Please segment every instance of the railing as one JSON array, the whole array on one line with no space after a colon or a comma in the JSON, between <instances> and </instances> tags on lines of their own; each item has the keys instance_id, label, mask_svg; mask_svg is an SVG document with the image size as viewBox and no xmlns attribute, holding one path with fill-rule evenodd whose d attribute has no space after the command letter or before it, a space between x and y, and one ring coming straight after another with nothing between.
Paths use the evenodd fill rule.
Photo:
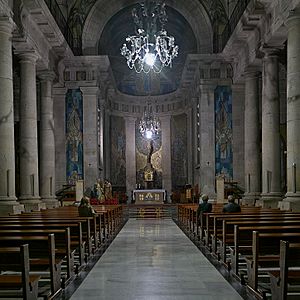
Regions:
<instances>
[{"instance_id":1,"label":"railing","mask_svg":"<svg viewBox=\"0 0 300 300\"><path fill-rule=\"evenodd\" d=\"M216 53L218 53L222 52L225 47L235 28L248 5L251 0L239 0L236 5L231 15L229 20L226 25L223 31L220 35L216 34L215 33L214 40L214 45L213 45L215 54Z\"/></svg>"},{"instance_id":2,"label":"railing","mask_svg":"<svg viewBox=\"0 0 300 300\"><path fill-rule=\"evenodd\" d=\"M56 0L44 0L47 5L51 13L57 24L64 36L69 46L72 50L75 56L76 55L80 55L82 54L81 49L81 45L78 44L78 40L77 39L75 40L71 30Z\"/></svg>"}]
</instances>

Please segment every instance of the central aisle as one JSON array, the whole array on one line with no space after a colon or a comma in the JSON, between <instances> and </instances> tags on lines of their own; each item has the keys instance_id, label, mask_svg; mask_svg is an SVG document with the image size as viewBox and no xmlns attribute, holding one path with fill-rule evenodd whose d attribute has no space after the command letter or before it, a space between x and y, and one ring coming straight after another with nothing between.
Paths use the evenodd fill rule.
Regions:
<instances>
[{"instance_id":1,"label":"central aisle","mask_svg":"<svg viewBox=\"0 0 300 300\"><path fill-rule=\"evenodd\" d=\"M72 300L82 299L86 300L95 299L123 300L127 299L160 300L194 299L201 300L233 300L242 299L239 295L177 226L172 220L136 220L130 219L72 297Z\"/></svg>"}]
</instances>

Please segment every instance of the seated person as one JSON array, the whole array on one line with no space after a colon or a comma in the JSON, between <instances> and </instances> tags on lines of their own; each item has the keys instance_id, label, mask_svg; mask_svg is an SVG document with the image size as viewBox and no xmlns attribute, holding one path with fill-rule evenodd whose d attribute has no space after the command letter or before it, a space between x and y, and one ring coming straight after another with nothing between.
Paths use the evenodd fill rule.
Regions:
<instances>
[{"instance_id":1,"label":"seated person","mask_svg":"<svg viewBox=\"0 0 300 300\"><path fill-rule=\"evenodd\" d=\"M80 217L89 217L94 216L95 212L95 211L92 206L91 206L89 202L89 198L85 196L81 199L81 202L78 208L78 212Z\"/></svg>"},{"instance_id":2,"label":"seated person","mask_svg":"<svg viewBox=\"0 0 300 300\"><path fill-rule=\"evenodd\" d=\"M202 199L202 203L199 204L197 211L198 215L202 212L211 212L212 210L212 204L210 203L208 203L208 199L209 199L208 195L204 194L203 194L201 198Z\"/></svg>"},{"instance_id":3,"label":"seated person","mask_svg":"<svg viewBox=\"0 0 300 300\"><path fill-rule=\"evenodd\" d=\"M237 212L241 212L241 208L239 204L235 203L234 197L231 195L229 195L228 198L228 202L223 208L223 212L231 212L229 213Z\"/></svg>"}]
</instances>

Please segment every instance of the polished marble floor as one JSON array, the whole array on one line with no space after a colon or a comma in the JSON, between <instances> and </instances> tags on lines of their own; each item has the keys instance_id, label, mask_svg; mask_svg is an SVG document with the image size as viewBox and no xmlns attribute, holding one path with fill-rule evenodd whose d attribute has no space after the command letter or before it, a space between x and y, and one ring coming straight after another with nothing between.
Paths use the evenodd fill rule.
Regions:
<instances>
[{"instance_id":1,"label":"polished marble floor","mask_svg":"<svg viewBox=\"0 0 300 300\"><path fill-rule=\"evenodd\" d=\"M79 287L72 296L71 300L90 300L94 299L125 300L130 299L135 300L190 300L194 299L201 300L236 300L242 298L177 226L172 220L138 220L130 219Z\"/></svg>"}]
</instances>

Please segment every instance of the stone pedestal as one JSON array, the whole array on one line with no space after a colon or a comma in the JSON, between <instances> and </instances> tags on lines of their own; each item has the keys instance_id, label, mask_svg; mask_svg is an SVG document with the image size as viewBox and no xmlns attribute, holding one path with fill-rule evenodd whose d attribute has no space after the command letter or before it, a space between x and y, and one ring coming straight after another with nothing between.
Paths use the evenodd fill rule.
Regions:
<instances>
[{"instance_id":1,"label":"stone pedestal","mask_svg":"<svg viewBox=\"0 0 300 300\"><path fill-rule=\"evenodd\" d=\"M56 198L55 193L55 149L54 130L53 109L52 86L53 79L55 78L55 74L52 72L46 71L38 75L41 80L41 98L40 129L40 195L42 200L46 205L47 208L51 208L58 207L59 203Z\"/></svg>"},{"instance_id":2,"label":"stone pedestal","mask_svg":"<svg viewBox=\"0 0 300 300\"><path fill-rule=\"evenodd\" d=\"M29 52L17 53L20 58L21 89L20 90L20 141L19 139L20 147L20 194L19 201L25 205L25 211L38 210L42 208L46 208L46 205L40 201L39 190L38 158L37 129L37 110L36 87L36 61L38 57L35 52Z\"/></svg>"},{"instance_id":3,"label":"stone pedestal","mask_svg":"<svg viewBox=\"0 0 300 300\"><path fill-rule=\"evenodd\" d=\"M245 193L242 202L246 205L254 205L255 201L260 198L261 190L261 176L260 141L259 105L259 72L256 70L248 70L245 74L245 99L244 122L244 133L245 141L244 139L245 149L244 153L245 171Z\"/></svg>"},{"instance_id":4,"label":"stone pedestal","mask_svg":"<svg viewBox=\"0 0 300 300\"><path fill-rule=\"evenodd\" d=\"M1 93L0 102L0 148L0 215L5 215L10 213L14 214L19 213L24 210L24 206L19 204L15 195L15 155L14 132L14 120L13 97L12 61L12 44L11 42L13 26L13 21L7 17L0 17L0 89Z\"/></svg>"},{"instance_id":5,"label":"stone pedestal","mask_svg":"<svg viewBox=\"0 0 300 300\"><path fill-rule=\"evenodd\" d=\"M300 211L300 136L299 132L300 126L300 53L300 11L298 10L293 13L289 18L287 22L288 31L287 62L287 190L286 197L283 202L281 208L284 209L291 209L294 211Z\"/></svg>"},{"instance_id":6,"label":"stone pedestal","mask_svg":"<svg viewBox=\"0 0 300 300\"><path fill-rule=\"evenodd\" d=\"M278 63L278 57L276 51L273 49L265 49L264 47L265 56L263 60L263 82L262 105L262 185L261 203L263 207L271 207L273 208L278 206L278 201L282 200L281 188L280 165L280 107Z\"/></svg>"},{"instance_id":7,"label":"stone pedestal","mask_svg":"<svg viewBox=\"0 0 300 300\"><path fill-rule=\"evenodd\" d=\"M217 176L216 179L216 183L217 199L217 203L224 203L225 201L225 181L223 176Z\"/></svg>"},{"instance_id":8,"label":"stone pedestal","mask_svg":"<svg viewBox=\"0 0 300 300\"><path fill-rule=\"evenodd\" d=\"M76 202L81 201L81 200L84 195L84 180L77 180L76 183L76 189L75 187L76 193Z\"/></svg>"}]
</instances>

